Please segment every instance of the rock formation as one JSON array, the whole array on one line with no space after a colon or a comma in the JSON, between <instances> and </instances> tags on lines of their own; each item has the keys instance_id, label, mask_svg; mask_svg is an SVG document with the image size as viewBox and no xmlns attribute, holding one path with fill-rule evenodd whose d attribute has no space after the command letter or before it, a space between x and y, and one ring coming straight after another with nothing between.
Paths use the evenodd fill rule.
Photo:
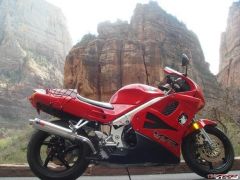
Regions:
<instances>
[{"instance_id":1,"label":"rock formation","mask_svg":"<svg viewBox=\"0 0 240 180\"><path fill-rule=\"evenodd\" d=\"M240 78L239 80L240 72L240 1L236 2L234 2L229 11L229 12L226 31L222 34L221 40L220 55L220 62L218 79L224 87L227 87L236 88L240 89Z\"/></svg>"},{"instance_id":2,"label":"rock formation","mask_svg":"<svg viewBox=\"0 0 240 180\"><path fill-rule=\"evenodd\" d=\"M219 69L218 80L224 89L226 89L226 96L230 106L229 111L233 114L235 118L234 118L240 125L240 117L239 113L240 109L240 73L240 1L233 3L229 10L229 12L226 31L222 33L221 41L220 54L220 62Z\"/></svg>"},{"instance_id":3,"label":"rock formation","mask_svg":"<svg viewBox=\"0 0 240 180\"><path fill-rule=\"evenodd\" d=\"M34 110L25 108L30 104L27 101L27 96L30 96L33 88L54 87L58 87L62 85L64 60L67 53L71 46L71 39L66 27L65 19L60 9L57 8L43 0L0 0L0 122L11 120L20 120L30 118L28 114Z\"/></svg>"},{"instance_id":4,"label":"rock formation","mask_svg":"<svg viewBox=\"0 0 240 180\"><path fill-rule=\"evenodd\" d=\"M164 77L163 72L163 67L168 66L178 70L182 71L181 62L181 54L186 53L192 60L192 65L189 72L190 76L198 82L204 89L205 94L209 99L218 97L221 93L214 93L220 90L215 77L210 73L208 63L205 62L203 53L197 37L194 33L188 30L184 24L180 22L173 16L167 13L154 2L147 4L137 4L136 8L132 17L130 23L118 20L116 23L105 22L98 24L98 37L89 34L84 36L82 41L75 45L67 56L64 69L64 84L65 88L77 88L80 94L92 98L105 101L108 101L111 95L118 89L126 84L135 83L144 83L154 85Z\"/></svg>"}]
</instances>

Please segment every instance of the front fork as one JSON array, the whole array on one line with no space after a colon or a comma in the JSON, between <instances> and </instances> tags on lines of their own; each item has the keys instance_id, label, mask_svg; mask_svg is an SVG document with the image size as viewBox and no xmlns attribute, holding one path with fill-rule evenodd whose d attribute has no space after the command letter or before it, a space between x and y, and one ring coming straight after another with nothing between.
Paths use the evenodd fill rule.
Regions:
<instances>
[{"instance_id":1,"label":"front fork","mask_svg":"<svg viewBox=\"0 0 240 180\"><path fill-rule=\"evenodd\" d=\"M212 150L213 146L213 142L205 130L204 127L208 125L215 126L218 124L214 121L207 119L200 119L198 120L194 119L192 124L191 127L191 129L190 127L186 134L187 135L193 132L194 131L199 130L200 132L200 133L207 142Z\"/></svg>"},{"instance_id":2,"label":"front fork","mask_svg":"<svg viewBox=\"0 0 240 180\"><path fill-rule=\"evenodd\" d=\"M200 133L208 143L209 146L212 150L213 146L213 142L209 136L206 132L204 128L199 129L200 131Z\"/></svg>"}]
</instances>

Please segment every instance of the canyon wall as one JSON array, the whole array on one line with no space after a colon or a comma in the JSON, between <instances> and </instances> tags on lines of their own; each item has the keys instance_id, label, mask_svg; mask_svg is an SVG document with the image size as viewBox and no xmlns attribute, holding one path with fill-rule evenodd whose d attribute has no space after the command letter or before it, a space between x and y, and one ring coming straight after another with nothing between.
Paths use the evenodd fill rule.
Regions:
<instances>
[{"instance_id":1,"label":"canyon wall","mask_svg":"<svg viewBox=\"0 0 240 180\"><path fill-rule=\"evenodd\" d=\"M50 4L43 0L0 0L0 123L7 122L10 120L21 120L30 118L33 111L26 97L31 95L33 88L61 87L62 85L64 61L65 57L72 45L71 43L71 39L66 26L66 21L60 9Z\"/></svg>"},{"instance_id":2,"label":"canyon wall","mask_svg":"<svg viewBox=\"0 0 240 180\"><path fill-rule=\"evenodd\" d=\"M227 25L226 31L222 33L220 51L220 58L219 73L217 77L219 82L221 85L223 90L225 90L225 98L228 103L228 107L227 109L228 113L234 117L234 120L240 124L240 113L239 115L240 109L240 67L240 1L236 2L233 2L232 6L230 7L228 16Z\"/></svg>"},{"instance_id":3,"label":"canyon wall","mask_svg":"<svg viewBox=\"0 0 240 180\"><path fill-rule=\"evenodd\" d=\"M240 1L238 2L234 2L230 8L228 18L226 31L222 33L221 41L220 54L220 61L218 78L219 82L224 86L222 87L228 87L240 89L240 77L239 79L240 73Z\"/></svg>"},{"instance_id":4,"label":"canyon wall","mask_svg":"<svg viewBox=\"0 0 240 180\"><path fill-rule=\"evenodd\" d=\"M65 61L64 74L64 88L76 88L81 95L91 98L104 101L108 101L112 94L118 89L125 85L132 83L142 83L155 85L164 78L163 67L168 66L177 70L182 71L181 62L181 57L182 53L186 53L191 59L191 66L189 70L189 76L202 86L205 94L208 99L217 99L222 95L218 85L216 78L209 70L209 64L204 60L204 56L197 36L191 31L187 29L185 25L177 20L177 18L167 13L155 2L151 2L148 4L137 4L132 17L130 23L118 20L115 23L105 22L98 24L98 36L88 34L84 36L82 40L72 48Z\"/></svg>"}]
</instances>

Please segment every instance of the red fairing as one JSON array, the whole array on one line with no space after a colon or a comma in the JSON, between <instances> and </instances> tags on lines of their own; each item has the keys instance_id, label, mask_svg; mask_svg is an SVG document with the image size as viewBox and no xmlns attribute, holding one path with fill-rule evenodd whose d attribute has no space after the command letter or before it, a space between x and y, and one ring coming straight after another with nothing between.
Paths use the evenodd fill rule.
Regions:
<instances>
[{"instance_id":1,"label":"red fairing","mask_svg":"<svg viewBox=\"0 0 240 180\"><path fill-rule=\"evenodd\" d=\"M204 107L205 103L204 95L203 94L202 90L193 80L179 72L167 67L163 69L166 74L175 75L176 75L180 77L185 80L190 87L190 91L183 92L179 92L182 94L189 95L189 96L193 96L201 100L201 103L199 105L199 110Z\"/></svg>"},{"instance_id":2,"label":"red fairing","mask_svg":"<svg viewBox=\"0 0 240 180\"><path fill-rule=\"evenodd\" d=\"M179 76L187 82L190 86L190 90L185 92L173 93L167 96L163 96L163 98L158 102L149 107L148 107L136 114L131 122L134 130L152 139L161 144L178 157L180 156L180 148L183 138L185 134L188 130L193 118L198 111L203 107L205 103L202 91L196 83L195 83L189 78L180 73L169 68L165 68L165 73ZM175 102L178 104L175 110L170 114L165 114L166 107L170 105ZM159 127L162 126L162 128L145 128L148 123L156 124L153 119L156 119L161 122L162 124L159 123ZM186 115L187 121L183 124L179 124L179 119L182 114Z\"/></svg>"},{"instance_id":3,"label":"red fairing","mask_svg":"<svg viewBox=\"0 0 240 180\"><path fill-rule=\"evenodd\" d=\"M201 104L201 100L197 98L182 94L173 94L162 98L162 100L147 108L143 110L135 115L132 121L132 125L135 131L145 135L161 144L178 157L180 156L180 147L182 142L182 138L188 128L189 124L198 110L199 105ZM159 121L164 122L164 125L159 125L159 128L156 129L146 128L146 124L148 123L156 124L152 119L156 118ZM175 111L169 115L165 114L165 108L174 102L178 103L177 107ZM184 124L180 124L179 121L181 114L185 114L187 116L187 120Z\"/></svg>"}]
</instances>

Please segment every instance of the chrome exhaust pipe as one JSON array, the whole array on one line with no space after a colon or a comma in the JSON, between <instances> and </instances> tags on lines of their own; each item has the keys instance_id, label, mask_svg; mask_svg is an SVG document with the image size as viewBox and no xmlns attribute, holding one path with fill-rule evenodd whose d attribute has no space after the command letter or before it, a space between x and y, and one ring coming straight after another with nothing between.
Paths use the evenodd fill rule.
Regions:
<instances>
[{"instance_id":1,"label":"chrome exhaust pipe","mask_svg":"<svg viewBox=\"0 0 240 180\"><path fill-rule=\"evenodd\" d=\"M85 137L72 132L72 130L58 125L52 123L47 121L36 118L34 119L30 119L29 121L31 126L32 124L33 128L47 132L51 134L57 135L74 141L75 140L76 140L87 143L95 155L97 152L94 146L91 141L87 138Z\"/></svg>"}]
</instances>

